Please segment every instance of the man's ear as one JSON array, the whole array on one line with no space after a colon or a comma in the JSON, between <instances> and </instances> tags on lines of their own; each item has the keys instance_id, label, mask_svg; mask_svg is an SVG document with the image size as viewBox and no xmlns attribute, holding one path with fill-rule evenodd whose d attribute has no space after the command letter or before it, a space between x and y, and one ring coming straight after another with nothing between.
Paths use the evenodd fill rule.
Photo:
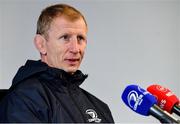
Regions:
<instances>
[{"instance_id":1,"label":"man's ear","mask_svg":"<svg viewBox=\"0 0 180 124\"><path fill-rule=\"evenodd\" d=\"M44 37L38 34L34 37L34 43L37 49L41 54L45 55L47 53L46 48L46 41Z\"/></svg>"}]
</instances>

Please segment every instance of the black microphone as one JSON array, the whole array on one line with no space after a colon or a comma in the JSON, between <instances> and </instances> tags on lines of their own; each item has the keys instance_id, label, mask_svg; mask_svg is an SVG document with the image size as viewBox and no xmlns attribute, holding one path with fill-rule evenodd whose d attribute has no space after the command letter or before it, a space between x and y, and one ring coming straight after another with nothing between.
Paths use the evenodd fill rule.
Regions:
<instances>
[{"instance_id":1,"label":"black microphone","mask_svg":"<svg viewBox=\"0 0 180 124\"><path fill-rule=\"evenodd\" d=\"M167 112L164 111L156 105L157 103L157 101L155 97L151 94L140 87L136 85L130 85L126 87L121 97L125 104L131 109L137 113L142 115L147 116L151 115L156 118L162 123L176 123L180 124L180 120L178 120L172 116Z\"/></svg>"}]
</instances>

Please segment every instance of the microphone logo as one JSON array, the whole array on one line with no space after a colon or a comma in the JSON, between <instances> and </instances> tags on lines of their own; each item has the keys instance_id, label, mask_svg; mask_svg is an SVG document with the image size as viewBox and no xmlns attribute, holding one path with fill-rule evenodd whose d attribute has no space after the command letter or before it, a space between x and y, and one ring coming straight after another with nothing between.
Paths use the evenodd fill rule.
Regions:
<instances>
[{"instance_id":1,"label":"microphone logo","mask_svg":"<svg viewBox=\"0 0 180 124\"><path fill-rule=\"evenodd\" d=\"M167 92L167 89L159 85L156 86L157 90L164 92Z\"/></svg>"},{"instance_id":2,"label":"microphone logo","mask_svg":"<svg viewBox=\"0 0 180 124\"><path fill-rule=\"evenodd\" d=\"M135 91L133 90L130 92L129 93L127 97L128 103L131 108L136 111L139 104L140 106L143 100L142 97L143 99L143 95L142 94L138 95L139 94Z\"/></svg>"},{"instance_id":3,"label":"microphone logo","mask_svg":"<svg viewBox=\"0 0 180 124\"><path fill-rule=\"evenodd\" d=\"M169 90L168 89L163 87L159 85L158 86L157 84L156 89L162 92L165 92L167 97L169 97L173 95L173 93Z\"/></svg>"},{"instance_id":4,"label":"microphone logo","mask_svg":"<svg viewBox=\"0 0 180 124\"><path fill-rule=\"evenodd\" d=\"M164 109L163 108L165 107L166 101L167 100L162 99L159 104L160 108Z\"/></svg>"}]
</instances>

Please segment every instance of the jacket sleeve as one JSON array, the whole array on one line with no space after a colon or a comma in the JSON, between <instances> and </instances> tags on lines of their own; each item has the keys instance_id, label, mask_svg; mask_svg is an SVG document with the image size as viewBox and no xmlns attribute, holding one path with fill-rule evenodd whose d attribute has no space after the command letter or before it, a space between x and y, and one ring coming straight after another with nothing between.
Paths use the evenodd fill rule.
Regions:
<instances>
[{"instance_id":1,"label":"jacket sleeve","mask_svg":"<svg viewBox=\"0 0 180 124\"><path fill-rule=\"evenodd\" d=\"M35 123L42 122L48 122L48 110L45 104L44 103L43 99L37 92L31 91L33 92L12 92L7 95L0 103L0 122L9 122L13 123L22 122L37 122ZM39 100L38 101L38 102L35 101Z\"/></svg>"}]
</instances>

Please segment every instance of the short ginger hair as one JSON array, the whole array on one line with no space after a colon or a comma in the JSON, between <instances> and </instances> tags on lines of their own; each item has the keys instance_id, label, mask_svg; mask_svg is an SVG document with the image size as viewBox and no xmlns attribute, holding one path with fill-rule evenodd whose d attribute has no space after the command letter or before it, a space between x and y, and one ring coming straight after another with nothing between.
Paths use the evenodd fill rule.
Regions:
<instances>
[{"instance_id":1,"label":"short ginger hair","mask_svg":"<svg viewBox=\"0 0 180 124\"><path fill-rule=\"evenodd\" d=\"M75 21L81 18L83 19L86 25L87 28L87 23L84 17L80 11L79 11L73 7L66 4L56 4L54 5L48 6L47 8L43 9L41 13L37 22L37 29L36 34L45 35L43 36L48 37L48 31L50 28L52 22L55 18L63 16L64 17L70 21Z\"/></svg>"}]
</instances>

